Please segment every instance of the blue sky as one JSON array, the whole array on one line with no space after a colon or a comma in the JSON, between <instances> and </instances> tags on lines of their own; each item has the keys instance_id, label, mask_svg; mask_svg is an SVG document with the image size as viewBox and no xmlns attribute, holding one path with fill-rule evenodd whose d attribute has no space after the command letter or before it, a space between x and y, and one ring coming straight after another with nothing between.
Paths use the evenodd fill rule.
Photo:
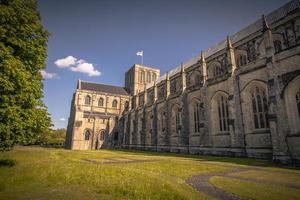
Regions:
<instances>
[{"instance_id":1,"label":"blue sky","mask_svg":"<svg viewBox=\"0 0 300 200\"><path fill-rule=\"evenodd\" d=\"M160 69L162 74L183 62L195 56L200 52L214 45L222 40L229 34L233 34L249 24L260 18L262 14L266 14L286 3L286 0L204 0L72 0L38 0L39 8L42 18L42 23L51 34L48 44L48 53L46 73L47 77L44 81L44 101L52 118L55 128L66 128L69 115L71 99L78 79L89 81L124 86L124 72L135 63L140 63L140 57L136 56L136 51L144 50L144 65L154 66ZM56 61L68 56L73 56L65 60Z\"/></svg>"}]
</instances>

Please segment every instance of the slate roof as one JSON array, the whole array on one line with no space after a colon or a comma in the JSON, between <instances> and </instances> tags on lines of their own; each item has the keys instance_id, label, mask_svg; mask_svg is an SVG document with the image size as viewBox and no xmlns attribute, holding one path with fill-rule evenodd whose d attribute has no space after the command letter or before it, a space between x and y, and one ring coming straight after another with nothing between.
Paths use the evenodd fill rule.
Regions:
<instances>
[{"instance_id":1,"label":"slate roof","mask_svg":"<svg viewBox=\"0 0 300 200\"><path fill-rule=\"evenodd\" d=\"M124 95L129 96L129 95L125 89L125 88L118 86L107 85L103 84L88 82L83 81L79 80L80 83L78 84L77 89L87 90L94 91L102 92L107 93L120 95Z\"/></svg>"}]
</instances>

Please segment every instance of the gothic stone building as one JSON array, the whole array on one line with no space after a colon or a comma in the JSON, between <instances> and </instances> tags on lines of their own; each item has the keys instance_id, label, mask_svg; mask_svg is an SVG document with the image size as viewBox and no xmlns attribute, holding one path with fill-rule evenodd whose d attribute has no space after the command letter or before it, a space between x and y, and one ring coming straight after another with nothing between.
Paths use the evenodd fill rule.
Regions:
<instances>
[{"instance_id":1,"label":"gothic stone building","mask_svg":"<svg viewBox=\"0 0 300 200\"><path fill-rule=\"evenodd\" d=\"M78 86L73 98L67 137L67 147L74 149L98 149L103 144L116 147L144 150L213 155L237 156L272 159L283 162L300 161L300 4L299 0L290 2L233 35L229 36L217 45L203 52L196 57L159 77L159 71L151 68L138 65L134 65L126 74L125 81L125 89L107 90L99 84L95 84L79 81ZM86 87L90 85L95 87Z\"/></svg>"}]
</instances>

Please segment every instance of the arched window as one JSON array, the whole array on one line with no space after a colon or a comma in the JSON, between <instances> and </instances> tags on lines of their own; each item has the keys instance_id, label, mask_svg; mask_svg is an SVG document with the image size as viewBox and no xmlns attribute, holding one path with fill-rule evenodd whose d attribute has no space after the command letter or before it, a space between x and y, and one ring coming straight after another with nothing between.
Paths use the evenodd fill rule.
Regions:
<instances>
[{"instance_id":1,"label":"arched window","mask_svg":"<svg viewBox=\"0 0 300 200\"><path fill-rule=\"evenodd\" d=\"M91 96L87 95L85 98L85 105L90 105L91 103Z\"/></svg>"},{"instance_id":2,"label":"arched window","mask_svg":"<svg viewBox=\"0 0 300 200\"><path fill-rule=\"evenodd\" d=\"M222 95L220 95L220 96L217 103L218 103L218 109L219 125L219 131L229 131L229 118L228 105L228 101L226 97Z\"/></svg>"},{"instance_id":3,"label":"arched window","mask_svg":"<svg viewBox=\"0 0 300 200\"><path fill-rule=\"evenodd\" d=\"M196 73L194 76L194 81L195 85L200 85L201 83L201 77L200 73Z\"/></svg>"},{"instance_id":4,"label":"arched window","mask_svg":"<svg viewBox=\"0 0 300 200\"><path fill-rule=\"evenodd\" d=\"M257 129L268 128L269 126L267 117L268 105L267 101L266 92L263 88L257 87L255 87L251 92L252 105L252 109L254 124L254 128Z\"/></svg>"},{"instance_id":5,"label":"arched window","mask_svg":"<svg viewBox=\"0 0 300 200\"><path fill-rule=\"evenodd\" d=\"M85 140L89 140L90 138L90 131L88 130L86 130L84 134L84 138Z\"/></svg>"},{"instance_id":6,"label":"arched window","mask_svg":"<svg viewBox=\"0 0 300 200\"><path fill-rule=\"evenodd\" d=\"M177 87L177 83L176 78L175 78L171 80L170 83L170 93L172 94L177 92L178 88Z\"/></svg>"},{"instance_id":7,"label":"arched window","mask_svg":"<svg viewBox=\"0 0 300 200\"><path fill-rule=\"evenodd\" d=\"M201 84L201 73L198 71L195 71L191 72L189 75L188 73L187 80L187 86L196 86Z\"/></svg>"},{"instance_id":8,"label":"arched window","mask_svg":"<svg viewBox=\"0 0 300 200\"><path fill-rule=\"evenodd\" d=\"M117 104L118 104L117 100L113 100L112 105L113 108L117 108Z\"/></svg>"},{"instance_id":9,"label":"arched window","mask_svg":"<svg viewBox=\"0 0 300 200\"><path fill-rule=\"evenodd\" d=\"M129 109L129 102L127 100L124 105L125 112L126 111L130 110Z\"/></svg>"},{"instance_id":10,"label":"arched window","mask_svg":"<svg viewBox=\"0 0 300 200\"><path fill-rule=\"evenodd\" d=\"M103 141L105 137L105 131L101 131L100 134L100 140Z\"/></svg>"},{"instance_id":11,"label":"arched window","mask_svg":"<svg viewBox=\"0 0 300 200\"><path fill-rule=\"evenodd\" d=\"M289 82L287 86L284 91L284 97L286 109L287 119L289 124L290 134L293 135L298 135L300 132L300 125L299 127L300 121L300 75L299 75ZM271 103L270 108L271 110L272 106L272 104Z\"/></svg>"},{"instance_id":12,"label":"arched window","mask_svg":"<svg viewBox=\"0 0 300 200\"><path fill-rule=\"evenodd\" d=\"M155 81L156 79L156 74L153 73L152 76L152 81Z\"/></svg>"},{"instance_id":13,"label":"arched window","mask_svg":"<svg viewBox=\"0 0 300 200\"><path fill-rule=\"evenodd\" d=\"M141 71L141 83L145 83L145 72L143 71Z\"/></svg>"},{"instance_id":14,"label":"arched window","mask_svg":"<svg viewBox=\"0 0 300 200\"><path fill-rule=\"evenodd\" d=\"M282 45L280 40L275 40L274 43L275 53L280 53L278 52L282 51Z\"/></svg>"},{"instance_id":15,"label":"arched window","mask_svg":"<svg viewBox=\"0 0 300 200\"><path fill-rule=\"evenodd\" d=\"M150 72L147 72L147 82L150 83L151 81L151 76Z\"/></svg>"},{"instance_id":16,"label":"arched window","mask_svg":"<svg viewBox=\"0 0 300 200\"><path fill-rule=\"evenodd\" d=\"M220 63L215 62L213 66L209 67L209 74L210 78L214 78L215 77L220 76L226 73L226 70L227 66L223 66L223 68L220 64Z\"/></svg>"},{"instance_id":17,"label":"arched window","mask_svg":"<svg viewBox=\"0 0 300 200\"><path fill-rule=\"evenodd\" d=\"M198 102L196 103L195 104L193 110L193 115L194 127L194 131L195 133L199 133L200 131L200 114L201 110L200 103Z\"/></svg>"},{"instance_id":18,"label":"arched window","mask_svg":"<svg viewBox=\"0 0 300 200\"><path fill-rule=\"evenodd\" d=\"M300 118L300 88L299 88L297 93L296 96L296 101L298 110L298 114Z\"/></svg>"},{"instance_id":19,"label":"arched window","mask_svg":"<svg viewBox=\"0 0 300 200\"><path fill-rule=\"evenodd\" d=\"M104 103L104 99L103 98L99 98L98 102L98 106L101 107L103 107Z\"/></svg>"},{"instance_id":20,"label":"arched window","mask_svg":"<svg viewBox=\"0 0 300 200\"><path fill-rule=\"evenodd\" d=\"M237 65L238 67L243 66L247 64L247 56L245 55L239 55L237 58Z\"/></svg>"}]
</instances>

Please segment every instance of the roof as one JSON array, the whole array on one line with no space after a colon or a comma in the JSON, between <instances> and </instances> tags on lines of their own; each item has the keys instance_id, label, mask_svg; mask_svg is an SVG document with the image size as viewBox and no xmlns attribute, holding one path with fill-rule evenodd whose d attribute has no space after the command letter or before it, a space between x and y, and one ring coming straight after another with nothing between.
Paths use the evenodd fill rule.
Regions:
<instances>
[{"instance_id":1,"label":"roof","mask_svg":"<svg viewBox=\"0 0 300 200\"><path fill-rule=\"evenodd\" d=\"M103 84L88 82L83 81L79 80L79 85L78 83L77 89L87 90L100 92L113 94L124 95L129 96L129 95L125 89L125 88L118 86L107 85Z\"/></svg>"}]
</instances>

